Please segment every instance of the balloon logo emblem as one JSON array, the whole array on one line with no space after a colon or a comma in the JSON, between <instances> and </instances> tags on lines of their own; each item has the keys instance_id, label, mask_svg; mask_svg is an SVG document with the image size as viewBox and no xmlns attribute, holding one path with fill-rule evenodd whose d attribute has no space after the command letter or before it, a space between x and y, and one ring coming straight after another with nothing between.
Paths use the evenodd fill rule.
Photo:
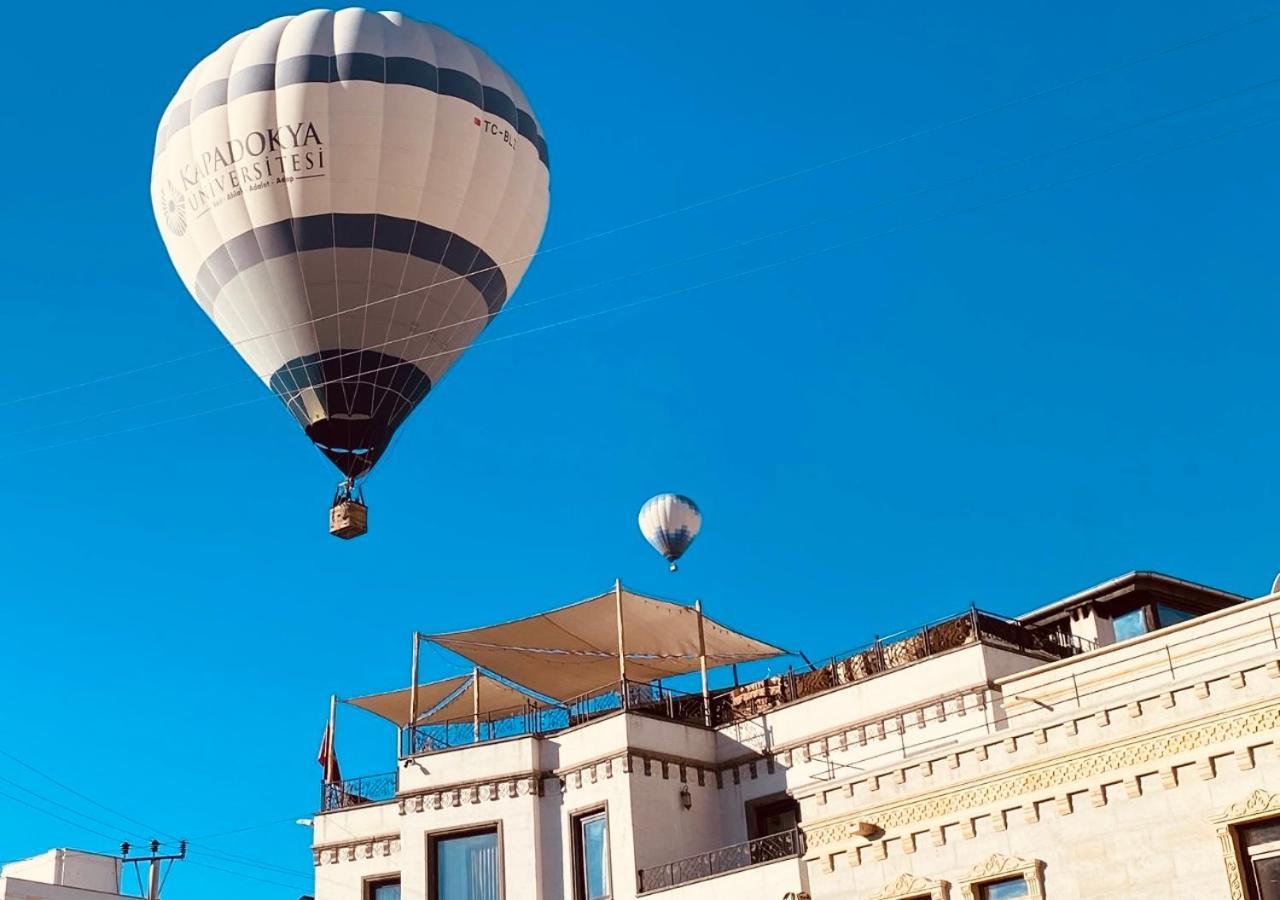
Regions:
<instances>
[{"instance_id":1,"label":"balloon logo emblem","mask_svg":"<svg viewBox=\"0 0 1280 900\"><path fill-rule=\"evenodd\" d=\"M175 191L171 184L166 188L160 189L159 210L167 225L174 234L180 237L186 233L187 229L186 204L185 199L180 192Z\"/></svg>"}]
</instances>

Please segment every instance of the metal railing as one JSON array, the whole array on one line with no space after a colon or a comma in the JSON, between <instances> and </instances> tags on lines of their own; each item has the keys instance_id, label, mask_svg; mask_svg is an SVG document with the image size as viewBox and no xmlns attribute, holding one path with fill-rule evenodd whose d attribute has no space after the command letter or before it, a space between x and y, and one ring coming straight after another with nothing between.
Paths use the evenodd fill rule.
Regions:
<instances>
[{"instance_id":1,"label":"metal railing","mask_svg":"<svg viewBox=\"0 0 1280 900\"><path fill-rule=\"evenodd\" d=\"M861 681L968 644L978 642L1049 660L1063 659L1094 648L1091 642L1063 632L1033 629L1018 621L972 608L967 612L874 640L861 648L837 655L807 672L797 672L792 668L785 673L715 694L711 699L713 724L719 726L753 718L772 709L844 684Z\"/></svg>"},{"instance_id":2,"label":"metal railing","mask_svg":"<svg viewBox=\"0 0 1280 900\"><path fill-rule=\"evenodd\" d=\"M402 754L410 756L514 737L542 735L560 731L624 709L693 724L705 724L705 715L701 696L672 689L657 683L628 681L611 684L601 689L583 694L557 705L538 706L532 702L524 706L490 712L478 718L471 716L418 725L403 730Z\"/></svg>"},{"instance_id":3,"label":"metal railing","mask_svg":"<svg viewBox=\"0 0 1280 900\"><path fill-rule=\"evenodd\" d=\"M398 787L398 772L393 772L361 777L336 783L322 784L321 812L349 808L386 801L395 798Z\"/></svg>"},{"instance_id":4,"label":"metal railing","mask_svg":"<svg viewBox=\"0 0 1280 900\"><path fill-rule=\"evenodd\" d=\"M721 848L661 865L640 869L637 873L639 894L667 889L683 884L740 870L752 866L798 856L803 850L803 835L797 828L787 831L761 837L743 843Z\"/></svg>"}]
</instances>

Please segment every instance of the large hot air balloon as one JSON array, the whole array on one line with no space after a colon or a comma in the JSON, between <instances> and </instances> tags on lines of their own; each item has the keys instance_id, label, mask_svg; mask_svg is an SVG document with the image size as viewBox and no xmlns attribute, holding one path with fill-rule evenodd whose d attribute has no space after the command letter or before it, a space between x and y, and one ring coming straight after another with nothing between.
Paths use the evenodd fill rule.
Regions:
<instances>
[{"instance_id":1,"label":"large hot air balloon","mask_svg":"<svg viewBox=\"0 0 1280 900\"><path fill-rule=\"evenodd\" d=\"M639 513L638 519L641 532L649 543L670 562L670 571L677 571L677 562L695 539L701 527L701 513L695 502L686 496L670 493L665 493L653 497L644 504Z\"/></svg>"},{"instance_id":2,"label":"large hot air balloon","mask_svg":"<svg viewBox=\"0 0 1280 900\"><path fill-rule=\"evenodd\" d=\"M546 143L530 105L514 81L477 48L440 28L396 14L347 9L281 17L231 39L191 71L166 110L158 131L151 184L158 224L170 256L188 290L262 381L281 399L311 440L344 476L338 500L358 498L358 481L380 460L396 430L506 303L538 247L549 209L549 175ZM362 534L359 521L346 529Z\"/></svg>"}]
</instances>

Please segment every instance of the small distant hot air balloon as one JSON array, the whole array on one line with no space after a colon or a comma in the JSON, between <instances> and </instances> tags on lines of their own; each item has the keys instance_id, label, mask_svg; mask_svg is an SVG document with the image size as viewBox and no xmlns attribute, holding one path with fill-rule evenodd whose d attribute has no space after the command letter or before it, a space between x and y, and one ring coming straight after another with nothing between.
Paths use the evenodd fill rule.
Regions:
<instances>
[{"instance_id":1,"label":"small distant hot air balloon","mask_svg":"<svg viewBox=\"0 0 1280 900\"><path fill-rule=\"evenodd\" d=\"M688 497L672 493L665 493L653 497L644 504L638 516L639 527L647 541L670 562L670 571L677 571L677 561L686 551L698 534L701 526L701 513L696 503Z\"/></svg>"}]
</instances>

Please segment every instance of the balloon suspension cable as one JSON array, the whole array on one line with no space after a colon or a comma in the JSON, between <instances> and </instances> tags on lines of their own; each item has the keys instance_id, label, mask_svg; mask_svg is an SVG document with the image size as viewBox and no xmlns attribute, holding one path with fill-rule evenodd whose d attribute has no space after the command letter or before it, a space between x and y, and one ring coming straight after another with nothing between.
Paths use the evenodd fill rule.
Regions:
<instances>
[{"instance_id":1,"label":"balloon suspension cable","mask_svg":"<svg viewBox=\"0 0 1280 900\"><path fill-rule=\"evenodd\" d=\"M364 502L362 487L353 477L349 477L338 484L335 495L334 501L334 505L348 501L353 501L363 504Z\"/></svg>"}]
</instances>

